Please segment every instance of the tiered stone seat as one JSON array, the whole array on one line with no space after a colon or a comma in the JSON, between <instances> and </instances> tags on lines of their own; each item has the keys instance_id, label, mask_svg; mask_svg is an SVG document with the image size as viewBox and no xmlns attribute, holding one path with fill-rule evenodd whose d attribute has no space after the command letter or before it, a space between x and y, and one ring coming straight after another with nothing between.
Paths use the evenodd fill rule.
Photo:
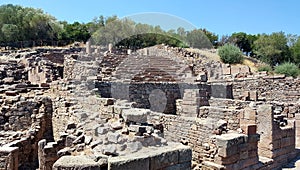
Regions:
<instances>
[{"instance_id":1,"label":"tiered stone seat","mask_svg":"<svg viewBox=\"0 0 300 170\"><path fill-rule=\"evenodd\" d=\"M181 63L171 59L171 58L165 56L151 55L144 56L138 55L131 55L125 60L116 68L115 77L118 79L131 79L134 81L181 81L183 76L182 71L185 71L187 66L181 62Z\"/></svg>"}]
</instances>

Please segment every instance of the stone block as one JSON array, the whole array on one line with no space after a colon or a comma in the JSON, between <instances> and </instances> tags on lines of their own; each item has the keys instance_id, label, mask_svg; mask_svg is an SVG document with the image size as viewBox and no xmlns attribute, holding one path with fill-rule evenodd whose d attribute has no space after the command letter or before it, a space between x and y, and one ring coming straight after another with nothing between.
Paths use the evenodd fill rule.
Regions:
<instances>
[{"instance_id":1,"label":"stone block","mask_svg":"<svg viewBox=\"0 0 300 170\"><path fill-rule=\"evenodd\" d=\"M150 164L149 166L149 162L150 162L148 157L133 157L128 155L126 158L122 157L123 158L117 157L109 157L108 160L108 169L111 170L149 170Z\"/></svg>"},{"instance_id":2,"label":"stone block","mask_svg":"<svg viewBox=\"0 0 300 170\"><path fill-rule=\"evenodd\" d=\"M87 170L85 169L94 170L99 170L100 168L100 164L91 159L86 156L63 156L55 162L53 166L53 170L75 170L73 169L82 170Z\"/></svg>"},{"instance_id":3,"label":"stone block","mask_svg":"<svg viewBox=\"0 0 300 170\"><path fill-rule=\"evenodd\" d=\"M208 161L203 161L205 162L202 162L204 168L208 168L206 169L203 170L224 170L225 168L225 166L212 162Z\"/></svg>"},{"instance_id":4,"label":"stone block","mask_svg":"<svg viewBox=\"0 0 300 170\"><path fill-rule=\"evenodd\" d=\"M257 130L260 135L261 133L261 139L265 140L264 139L265 137L268 138L266 137L272 136L273 130L272 132L273 126L273 112L272 105L260 105L257 110Z\"/></svg>"},{"instance_id":5,"label":"stone block","mask_svg":"<svg viewBox=\"0 0 300 170\"><path fill-rule=\"evenodd\" d=\"M227 158L237 154L238 152L238 145L234 145L236 146L226 147L220 147L218 150L218 155L222 157L223 158Z\"/></svg>"},{"instance_id":6,"label":"stone block","mask_svg":"<svg viewBox=\"0 0 300 170\"><path fill-rule=\"evenodd\" d=\"M168 167L165 167L164 170L191 170L191 161L189 162L187 162L179 164L172 165Z\"/></svg>"},{"instance_id":7,"label":"stone block","mask_svg":"<svg viewBox=\"0 0 300 170\"><path fill-rule=\"evenodd\" d=\"M95 136L103 135L107 133L109 129L108 127L96 127L95 130Z\"/></svg>"},{"instance_id":8,"label":"stone block","mask_svg":"<svg viewBox=\"0 0 300 170\"><path fill-rule=\"evenodd\" d=\"M150 110L144 109L133 108L131 109L126 109L122 111L122 117L124 118L125 122L131 122L142 123L146 123L147 121L147 117L150 113Z\"/></svg>"},{"instance_id":9,"label":"stone block","mask_svg":"<svg viewBox=\"0 0 300 170\"><path fill-rule=\"evenodd\" d=\"M231 68L229 64L222 64L222 70L223 74L228 75L232 74L231 73Z\"/></svg>"},{"instance_id":10,"label":"stone block","mask_svg":"<svg viewBox=\"0 0 300 170\"><path fill-rule=\"evenodd\" d=\"M197 116L199 112L199 106L183 105L182 106L183 113L182 116L193 117L197 117Z\"/></svg>"},{"instance_id":11,"label":"stone block","mask_svg":"<svg viewBox=\"0 0 300 170\"><path fill-rule=\"evenodd\" d=\"M247 136L243 134L237 134L231 133L233 134L228 133L230 134L217 135L215 136L216 140L216 143L218 147L227 148L240 144L242 144L246 142Z\"/></svg>"},{"instance_id":12,"label":"stone block","mask_svg":"<svg viewBox=\"0 0 300 170\"><path fill-rule=\"evenodd\" d=\"M169 150L162 153L156 154L158 155L151 156L150 161L150 168L148 169L152 170L163 169L165 167L172 166L170 165L177 164L179 161L179 154L178 150L174 149L175 150Z\"/></svg>"},{"instance_id":13,"label":"stone block","mask_svg":"<svg viewBox=\"0 0 300 170\"><path fill-rule=\"evenodd\" d=\"M110 155L114 156L118 155L117 150L117 145L113 144L107 144L109 145L104 145L101 150L103 151L101 152L105 155Z\"/></svg>"},{"instance_id":14,"label":"stone block","mask_svg":"<svg viewBox=\"0 0 300 170\"><path fill-rule=\"evenodd\" d=\"M250 108L245 108L244 111L244 119L252 120L256 120L256 113L257 115L256 111Z\"/></svg>"},{"instance_id":15,"label":"stone block","mask_svg":"<svg viewBox=\"0 0 300 170\"><path fill-rule=\"evenodd\" d=\"M239 74L241 71L239 66L233 66L232 64L231 69L231 74L234 75Z\"/></svg>"},{"instance_id":16,"label":"stone block","mask_svg":"<svg viewBox=\"0 0 300 170\"><path fill-rule=\"evenodd\" d=\"M236 155L232 155L229 157L221 157L221 164L224 165L228 165L236 163L239 159L239 154L234 154Z\"/></svg>"},{"instance_id":17,"label":"stone block","mask_svg":"<svg viewBox=\"0 0 300 170\"><path fill-rule=\"evenodd\" d=\"M257 101L258 99L258 92L255 90L251 91L250 92L250 96L249 96L251 101Z\"/></svg>"},{"instance_id":18,"label":"stone block","mask_svg":"<svg viewBox=\"0 0 300 170\"><path fill-rule=\"evenodd\" d=\"M179 152L179 161L178 159L179 163L187 162L190 162L192 158L192 149L188 146L184 146L185 145L181 146L181 147L178 152Z\"/></svg>"},{"instance_id":19,"label":"stone block","mask_svg":"<svg viewBox=\"0 0 300 170\"><path fill-rule=\"evenodd\" d=\"M118 143L118 139L120 138L120 134L119 133L115 133L109 132L108 134L107 132L107 137L108 141L114 143Z\"/></svg>"},{"instance_id":20,"label":"stone block","mask_svg":"<svg viewBox=\"0 0 300 170\"><path fill-rule=\"evenodd\" d=\"M127 143L127 148L132 152L136 152L141 149L142 149L142 143L138 141L134 141L136 142L131 142Z\"/></svg>"}]
</instances>

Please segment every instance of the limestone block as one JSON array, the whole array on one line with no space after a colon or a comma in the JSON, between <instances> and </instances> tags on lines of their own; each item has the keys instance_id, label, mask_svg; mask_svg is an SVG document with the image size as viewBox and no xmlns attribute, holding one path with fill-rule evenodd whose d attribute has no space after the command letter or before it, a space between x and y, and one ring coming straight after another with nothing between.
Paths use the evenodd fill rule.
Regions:
<instances>
[{"instance_id":1,"label":"limestone block","mask_svg":"<svg viewBox=\"0 0 300 170\"><path fill-rule=\"evenodd\" d=\"M218 156L220 156L224 158L230 157L234 155L238 154L238 147L239 146L235 145L230 147L222 146L218 149Z\"/></svg>"},{"instance_id":2,"label":"limestone block","mask_svg":"<svg viewBox=\"0 0 300 170\"><path fill-rule=\"evenodd\" d=\"M95 136L103 135L107 133L109 129L108 127L96 127L95 130Z\"/></svg>"},{"instance_id":3,"label":"limestone block","mask_svg":"<svg viewBox=\"0 0 300 170\"><path fill-rule=\"evenodd\" d=\"M111 170L149 170L149 158L147 157L135 157L127 156L126 158L122 157L123 158L117 157L109 157L108 160L108 169Z\"/></svg>"},{"instance_id":4,"label":"limestone block","mask_svg":"<svg viewBox=\"0 0 300 170\"><path fill-rule=\"evenodd\" d=\"M123 125L121 122L117 121L113 122L110 124L110 125L113 130L117 130L122 129Z\"/></svg>"},{"instance_id":5,"label":"limestone block","mask_svg":"<svg viewBox=\"0 0 300 170\"><path fill-rule=\"evenodd\" d=\"M116 156L117 154L117 145L115 144L107 144L109 145L104 145L101 150L104 155L111 155Z\"/></svg>"},{"instance_id":6,"label":"limestone block","mask_svg":"<svg viewBox=\"0 0 300 170\"><path fill-rule=\"evenodd\" d=\"M100 168L100 164L91 159L86 156L63 156L55 162L53 166L53 170L74 170L72 169L81 170L87 170L85 169L94 170L99 170Z\"/></svg>"},{"instance_id":7,"label":"limestone block","mask_svg":"<svg viewBox=\"0 0 300 170\"><path fill-rule=\"evenodd\" d=\"M192 151L190 147L189 146L185 146L184 145L180 146L180 147L178 151L179 153L179 161L178 159L179 163L187 162L190 162L192 158Z\"/></svg>"},{"instance_id":8,"label":"limestone block","mask_svg":"<svg viewBox=\"0 0 300 170\"><path fill-rule=\"evenodd\" d=\"M244 109L244 117L242 118L246 119L251 120L256 120L256 114L257 114L255 110L252 109L247 107L247 108Z\"/></svg>"},{"instance_id":9,"label":"limestone block","mask_svg":"<svg viewBox=\"0 0 300 170\"><path fill-rule=\"evenodd\" d=\"M191 161L189 162L187 162L179 164L172 165L168 167L165 167L164 170L191 170Z\"/></svg>"},{"instance_id":10,"label":"limestone block","mask_svg":"<svg viewBox=\"0 0 300 170\"><path fill-rule=\"evenodd\" d=\"M127 145L128 149L132 152L136 152L141 149L142 149L142 143L137 141L133 142L131 142L127 143Z\"/></svg>"},{"instance_id":11,"label":"limestone block","mask_svg":"<svg viewBox=\"0 0 300 170\"><path fill-rule=\"evenodd\" d=\"M258 92L256 90L252 90L251 92L250 90L250 100L253 101L257 101L258 99Z\"/></svg>"},{"instance_id":12,"label":"limestone block","mask_svg":"<svg viewBox=\"0 0 300 170\"><path fill-rule=\"evenodd\" d=\"M272 132L273 126L273 114L272 105L261 105L257 110L257 129L258 133L262 135L262 140L264 137L268 137L272 135L273 131Z\"/></svg>"},{"instance_id":13,"label":"limestone block","mask_svg":"<svg viewBox=\"0 0 300 170\"><path fill-rule=\"evenodd\" d=\"M231 69L231 73L232 75L236 75L240 73L241 71L239 66L233 66L232 64Z\"/></svg>"},{"instance_id":14,"label":"limestone block","mask_svg":"<svg viewBox=\"0 0 300 170\"><path fill-rule=\"evenodd\" d=\"M114 143L118 143L118 139L120 138L120 134L119 133L115 133L109 132L108 134L107 132L107 137L108 141Z\"/></svg>"},{"instance_id":15,"label":"limestone block","mask_svg":"<svg viewBox=\"0 0 300 170\"><path fill-rule=\"evenodd\" d=\"M177 164L179 161L179 151L176 149L172 150L169 150L165 152L158 154L150 158L150 170L164 169L162 168L167 167L173 164Z\"/></svg>"},{"instance_id":16,"label":"limestone block","mask_svg":"<svg viewBox=\"0 0 300 170\"><path fill-rule=\"evenodd\" d=\"M240 144L242 144L246 142L247 136L243 134L228 133L228 134L219 135L213 136L216 138L216 142L217 146L225 148L230 148L228 147L234 146Z\"/></svg>"},{"instance_id":17,"label":"limestone block","mask_svg":"<svg viewBox=\"0 0 300 170\"><path fill-rule=\"evenodd\" d=\"M182 105L182 107L184 114L182 115L186 114L193 115L195 117L198 115L199 111L199 106L187 105Z\"/></svg>"},{"instance_id":18,"label":"limestone block","mask_svg":"<svg viewBox=\"0 0 300 170\"><path fill-rule=\"evenodd\" d=\"M222 64L222 70L223 74L228 75L232 74L231 73L231 68L229 64Z\"/></svg>"},{"instance_id":19,"label":"limestone block","mask_svg":"<svg viewBox=\"0 0 300 170\"><path fill-rule=\"evenodd\" d=\"M125 122L131 122L142 123L146 123L147 121L147 117L150 113L150 110L144 109L133 108L131 109L127 109L123 110L122 115L123 119L124 117Z\"/></svg>"}]
</instances>

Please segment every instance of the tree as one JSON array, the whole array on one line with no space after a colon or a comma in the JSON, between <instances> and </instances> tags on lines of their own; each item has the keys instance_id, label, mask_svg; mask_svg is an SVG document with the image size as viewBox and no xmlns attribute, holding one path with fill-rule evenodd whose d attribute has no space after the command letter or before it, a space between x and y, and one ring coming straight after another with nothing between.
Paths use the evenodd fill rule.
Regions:
<instances>
[{"instance_id":1,"label":"tree","mask_svg":"<svg viewBox=\"0 0 300 170\"><path fill-rule=\"evenodd\" d=\"M207 37L212 45L216 47L218 43L218 36L215 34L205 29L200 29Z\"/></svg>"},{"instance_id":2,"label":"tree","mask_svg":"<svg viewBox=\"0 0 300 170\"><path fill-rule=\"evenodd\" d=\"M230 43L230 36L228 35L222 35L221 39L219 41L217 46L223 46L228 43Z\"/></svg>"},{"instance_id":3,"label":"tree","mask_svg":"<svg viewBox=\"0 0 300 170\"><path fill-rule=\"evenodd\" d=\"M291 60L288 46L287 45L287 38L283 32L278 32L276 33L272 33L271 35L263 34L254 42L254 51L258 59L259 59L273 66L282 63L286 61L290 61Z\"/></svg>"},{"instance_id":4,"label":"tree","mask_svg":"<svg viewBox=\"0 0 300 170\"><path fill-rule=\"evenodd\" d=\"M249 40L251 50L249 50L248 55L250 55L252 58L254 55L254 43L260 36L260 34L254 35L248 34L247 36L248 42Z\"/></svg>"},{"instance_id":5,"label":"tree","mask_svg":"<svg viewBox=\"0 0 300 170\"><path fill-rule=\"evenodd\" d=\"M300 66L300 38L298 38L298 40L293 45L291 48L291 54L294 62L299 66Z\"/></svg>"},{"instance_id":6,"label":"tree","mask_svg":"<svg viewBox=\"0 0 300 170\"><path fill-rule=\"evenodd\" d=\"M18 39L18 35L19 31L17 26L13 24L4 24L1 29L1 30L3 34L4 40L7 42L12 42L17 40Z\"/></svg>"},{"instance_id":7,"label":"tree","mask_svg":"<svg viewBox=\"0 0 300 170\"><path fill-rule=\"evenodd\" d=\"M194 30L193 30L187 33L187 41L191 47L196 48L200 48L198 49L205 48L212 48L213 46L209 39L208 38L203 32L204 31L198 30L200 29L196 29Z\"/></svg>"},{"instance_id":8,"label":"tree","mask_svg":"<svg viewBox=\"0 0 300 170\"><path fill-rule=\"evenodd\" d=\"M230 41L240 48L241 51L246 53L247 56L248 54L251 50L252 50L250 42L248 39L248 38L247 34L243 32L238 32L240 33L233 33L230 38Z\"/></svg>"},{"instance_id":9,"label":"tree","mask_svg":"<svg viewBox=\"0 0 300 170\"><path fill-rule=\"evenodd\" d=\"M30 41L47 40L45 41L53 40L57 40L58 34L62 28L53 16L44 13L42 10L33 8L23 7L16 5L9 4L0 6L0 41L5 44L9 43L13 41ZM15 45L18 43L14 43Z\"/></svg>"},{"instance_id":10,"label":"tree","mask_svg":"<svg viewBox=\"0 0 300 170\"><path fill-rule=\"evenodd\" d=\"M232 44L226 44L223 46L218 48L218 54L223 62L226 63L230 64L241 63L243 61L243 57L242 53L238 47Z\"/></svg>"}]
</instances>

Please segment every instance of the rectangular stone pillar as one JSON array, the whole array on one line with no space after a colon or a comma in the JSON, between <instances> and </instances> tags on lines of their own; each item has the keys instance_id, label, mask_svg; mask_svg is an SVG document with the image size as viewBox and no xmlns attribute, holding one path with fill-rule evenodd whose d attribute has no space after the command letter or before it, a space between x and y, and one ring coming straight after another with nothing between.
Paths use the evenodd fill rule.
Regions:
<instances>
[{"instance_id":1,"label":"rectangular stone pillar","mask_svg":"<svg viewBox=\"0 0 300 170\"><path fill-rule=\"evenodd\" d=\"M86 52L87 54L91 54L92 50L91 52L91 45L90 41L87 41L86 44Z\"/></svg>"},{"instance_id":2,"label":"rectangular stone pillar","mask_svg":"<svg viewBox=\"0 0 300 170\"><path fill-rule=\"evenodd\" d=\"M274 117L272 105L261 105L257 110L257 132L260 136L260 140L258 144L258 152L260 156L262 156L273 159L273 121Z\"/></svg>"},{"instance_id":3,"label":"rectangular stone pillar","mask_svg":"<svg viewBox=\"0 0 300 170\"><path fill-rule=\"evenodd\" d=\"M186 89L185 91L184 89L184 94L182 104L182 109L183 113L182 116L193 117L197 117L199 113L200 99L199 89Z\"/></svg>"}]
</instances>

